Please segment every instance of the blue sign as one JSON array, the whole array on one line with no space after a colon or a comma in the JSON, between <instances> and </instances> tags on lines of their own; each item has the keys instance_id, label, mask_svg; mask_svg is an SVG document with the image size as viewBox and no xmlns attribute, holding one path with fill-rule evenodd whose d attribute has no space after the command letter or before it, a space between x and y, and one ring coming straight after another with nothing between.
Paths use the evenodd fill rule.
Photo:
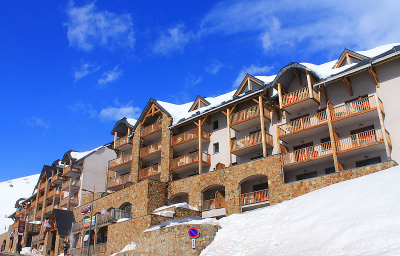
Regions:
<instances>
[{"instance_id":1,"label":"blue sign","mask_svg":"<svg viewBox=\"0 0 400 256\"><path fill-rule=\"evenodd\" d=\"M197 238L199 234L199 232L197 228L196 227L192 227L188 229L188 233L189 237L191 237L193 239Z\"/></svg>"}]
</instances>

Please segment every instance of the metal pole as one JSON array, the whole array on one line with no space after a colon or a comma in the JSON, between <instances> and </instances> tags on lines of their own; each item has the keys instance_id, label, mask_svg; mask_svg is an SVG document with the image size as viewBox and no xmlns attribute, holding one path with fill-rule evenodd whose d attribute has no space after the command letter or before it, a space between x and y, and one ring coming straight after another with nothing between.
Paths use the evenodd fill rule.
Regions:
<instances>
[{"instance_id":1,"label":"metal pole","mask_svg":"<svg viewBox=\"0 0 400 256\"><path fill-rule=\"evenodd\" d=\"M89 229L88 244L87 255L89 256L90 254L90 247L91 233L92 221L93 221L92 217L93 219L93 207L94 195L94 191L92 191L92 196L91 211L90 225Z\"/></svg>"}]
</instances>

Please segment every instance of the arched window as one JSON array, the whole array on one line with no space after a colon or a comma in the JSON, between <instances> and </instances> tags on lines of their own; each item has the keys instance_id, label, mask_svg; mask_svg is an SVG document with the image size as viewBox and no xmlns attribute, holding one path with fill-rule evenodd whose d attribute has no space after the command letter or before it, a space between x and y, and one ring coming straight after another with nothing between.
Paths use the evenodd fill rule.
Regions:
<instances>
[{"instance_id":1,"label":"arched window","mask_svg":"<svg viewBox=\"0 0 400 256\"><path fill-rule=\"evenodd\" d=\"M125 204L121 205L120 210L121 217L119 218L129 218L131 217L132 205L129 203L123 203Z\"/></svg>"}]
</instances>

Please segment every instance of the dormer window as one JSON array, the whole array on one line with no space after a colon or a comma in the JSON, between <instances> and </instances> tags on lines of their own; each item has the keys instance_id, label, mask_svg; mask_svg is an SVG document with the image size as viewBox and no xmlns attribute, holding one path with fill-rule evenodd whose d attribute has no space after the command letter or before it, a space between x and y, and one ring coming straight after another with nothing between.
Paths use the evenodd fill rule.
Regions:
<instances>
[{"instance_id":1,"label":"dormer window","mask_svg":"<svg viewBox=\"0 0 400 256\"><path fill-rule=\"evenodd\" d=\"M210 104L206 99L200 96L198 96L194 102L192 106L189 111L190 112L197 110L203 107L209 106Z\"/></svg>"},{"instance_id":2,"label":"dormer window","mask_svg":"<svg viewBox=\"0 0 400 256\"><path fill-rule=\"evenodd\" d=\"M334 68L338 68L341 67L355 63L358 63L366 59L367 59L367 57L352 51L345 49L338 60Z\"/></svg>"},{"instance_id":3,"label":"dormer window","mask_svg":"<svg viewBox=\"0 0 400 256\"><path fill-rule=\"evenodd\" d=\"M246 76L240 85L238 89L235 93L235 96L237 96L241 94L246 93L249 91L250 91L261 88L263 86L263 82L256 78L248 74Z\"/></svg>"}]
</instances>

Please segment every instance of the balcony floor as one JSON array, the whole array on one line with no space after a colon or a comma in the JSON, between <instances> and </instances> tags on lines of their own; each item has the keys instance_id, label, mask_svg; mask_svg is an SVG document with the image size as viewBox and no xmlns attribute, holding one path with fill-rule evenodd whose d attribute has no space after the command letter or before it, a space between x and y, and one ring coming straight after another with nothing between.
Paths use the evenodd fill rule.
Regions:
<instances>
[{"instance_id":1,"label":"balcony floor","mask_svg":"<svg viewBox=\"0 0 400 256\"><path fill-rule=\"evenodd\" d=\"M179 174L181 174L191 170L198 170L198 162L194 162L194 163L187 164L177 168L173 169L173 172ZM210 165L203 161L202 166L205 167Z\"/></svg>"},{"instance_id":2,"label":"balcony floor","mask_svg":"<svg viewBox=\"0 0 400 256\"><path fill-rule=\"evenodd\" d=\"M262 148L262 142L255 144L245 147L241 148L231 152L231 153L236 155L238 156L242 156L250 154L264 150ZM267 148L272 148L268 145L267 143Z\"/></svg>"},{"instance_id":3,"label":"balcony floor","mask_svg":"<svg viewBox=\"0 0 400 256\"><path fill-rule=\"evenodd\" d=\"M314 159L312 158L307 161L308 160L295 164L297 163L294 163L288 166L283 166L285 172L286 171L291 171L296 170L309 168L311 166L320 165L330 162L334 163L333 162L332 152L331 154L325 155L319 158Z\"/></svg>"},{"instance_id":4,"label":"balcony floor","mask_svg":"<svg viewBox=\"0 0 400 256\"><path fill-rule=\"evenodd\" d=\"M128 144L124 144L120 146L115 148L115 149L126 152L127 151L131 151L132 149L132 143L126 143Z\"/></svg>"},{"instance_id":5,"label":"balcony floor","mask_svg":"<svg viewBox=\"0 0 400 256\"><path fill-rule=\"evenodd\" d=\"M325 132L329 132L329 128L327 124L327 123L324 124L305 129L300 129L295 132L286 135L280 136L280 138L281 140L287 143L309 137Z\"/></svg>"},{"instance_id":6,"label":"balcony floor","mask_svg":"<svg viewBox=\"0 0 400 256\"><path fill-rule=\"evenodd\" d=\"M143 163L144 162L148 162L153 161L157 159L160 159L161 157L161 150L157 151L156 151L143 157L141 157Z\"/></svg>"},{"instance_id":7,"label":"balcony floor","mask_svg":"<svg viewBox=\"0 0 400 256\"><path fill-rule=\"evenodd\" d=\"M117 166L113 168L111 168L109 169L115 172L118 172L123 171L129 169L130 171L131 167L131 163L132 161L133 160L129 161L123 164Z\"/></svg>"},{"instance_id":8,"label":"balcony floor","mask_svg":"<svg viewBox=\"0 0 400 256\"><path fill-rule=\"evenodd\" d=\"M319 105L316 100L311 98L307 98L306 100L300 101L296 103L292 103L287 105L282 106L283 109L292 114L303 111L309 108L316 107L314 106Z\"/></svg>"},{"instance_id":9,"label":"balcony floor","mask_svg":"<svg viewBox=\"0 0 400 256\"><path fill-rule=\"evenodd\" d=\"M246 130L253 127L261 127L260 116L258 115L250 119L230 126L231 128L237 131L241 131ZM264 123L267 127L267 122L269 122L270 121L265 118L264 119Z\"/></svg>"},{"instance_id":10,"label":"balcony floor","mask_svg":"<svg viewBox=\"0 0 400 256\"><path fill-rule=\"evenodd\" d=\"M377 119L379 118L378 113L377 111L373 111L377 109L371 109L373 110L364 111L351 115L347 116L349 117L344 117L340 119L334 120L332 122L332 126L335 128L340 128L352 125L353 124L359 124L366 121Z\"/></svg>"}]
</instances>

